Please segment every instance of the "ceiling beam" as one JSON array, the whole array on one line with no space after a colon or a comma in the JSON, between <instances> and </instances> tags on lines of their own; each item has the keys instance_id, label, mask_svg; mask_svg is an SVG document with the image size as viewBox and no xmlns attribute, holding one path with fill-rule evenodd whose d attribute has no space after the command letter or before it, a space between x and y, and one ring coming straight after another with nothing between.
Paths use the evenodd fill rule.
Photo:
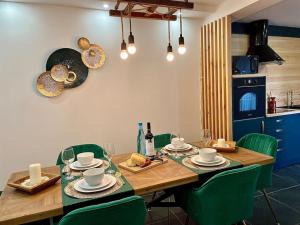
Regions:
<instances>
[{"instance_id":1,"label":"ceiling beam","mask_svg":"<svg viewBox=\"0 0 300 225\"><path fill-rule=\"evenodd\" d=\"M194 3L183 1L165 0L120 0L121 3L129 3L145 5L161 7L177 8L177 9L181 8L182 9L193 9L194 5Z\"/></svg>"},{"instance_id":2,"label":"ceiling beam","mask_svg":"<svg viewBox=\"0 0 300 225\"><path fill-rule=\"evenodd\" d=\"M155 14L157 13L150 14L150 15L145 12L131 12L131 18L149 19L164 20L176 21L177 20L177 16L175 15L170 15L170 16L166 14L167 15ZM123 15L123 11L119 10L109 10L109 15L112 16L117 17L121 17L121 13L122 15L122 17L129 17L129 15Z\"/></svg>"}]
</instances>

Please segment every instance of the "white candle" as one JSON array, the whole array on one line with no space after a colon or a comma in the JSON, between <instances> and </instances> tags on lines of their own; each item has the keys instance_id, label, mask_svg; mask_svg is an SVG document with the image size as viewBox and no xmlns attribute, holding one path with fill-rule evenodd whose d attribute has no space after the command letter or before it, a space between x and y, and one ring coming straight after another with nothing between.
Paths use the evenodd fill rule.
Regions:
<instances>
[{"instance_id":1,"label":"white candle","mask_svg":"<svg viewBox=\"0 0 300 225\"><path fill-rule=\"evenodd\" d=\"M33 185L37 184L41 182L41 164L37 163L35 164L31 164L29 167L29 173L30 179L30 183Z\"/></svg>"},{"instance_id":2,"label":"white candle","mask_svg":"<svg viewBox=\"0 0 300 225\"><path fill-rule=\"evenodd\" d=\"M218 139L217 141L217 145L221 147L225 147L226 146L226 142L225 139Z\"/></svg>"}]
</instances>

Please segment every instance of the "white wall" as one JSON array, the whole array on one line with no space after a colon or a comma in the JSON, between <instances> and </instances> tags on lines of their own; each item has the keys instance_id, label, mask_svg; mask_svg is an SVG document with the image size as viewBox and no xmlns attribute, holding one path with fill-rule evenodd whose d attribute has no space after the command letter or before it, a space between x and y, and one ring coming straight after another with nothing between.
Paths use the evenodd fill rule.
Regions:
<instances>
[{"instance_id":1,"label":"white wall","mask_svg":"<svg viewBox=\"0 0 300 225\"><path fill-rule=\"evenodd\" d=\"M86 143L95 143L100 144L106 142L118 143L122 145L118 153L134 151L135 147L138 121L152 122L153 133L161 133L178 129L185 138L191 141L197 139L200 126L199 81L200 60L199 33L201 21L188 19L183 20L184 34L188 50L185 56L176 56L175 62L170 63L165 60L167 41L167 23L159 21L133 20L133 27L138 52L126 61L122 61L119 57L120 39L120 18L108 17L108 12L75 8L60 7L44 5L9 3L0 2L0 9L0 118L0 190L10 174L15 171L27 168L28 164L35 162L41 162L44 166L53 165L60 150L70 145ZM45 63L50 53L59 48L68 47L77 49L76 42L79 36L89 37L90 41L101 45L107 53L107 62L100 70L90 70L89 77L83 85L77 88L65 91L61 96L52 99L41 96L35 89L36 77L45 70ZM173 48L177 49L178 33L178 23L172 23L172 36ZM128 25L125 32L128 37Z\"/></svg>"}]
</instances>

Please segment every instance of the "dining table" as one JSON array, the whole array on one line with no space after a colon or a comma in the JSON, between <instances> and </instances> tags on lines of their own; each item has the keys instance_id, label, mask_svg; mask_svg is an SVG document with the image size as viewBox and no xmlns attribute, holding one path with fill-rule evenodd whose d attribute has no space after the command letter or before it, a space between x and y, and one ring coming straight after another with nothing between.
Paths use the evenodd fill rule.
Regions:
<instances>
[{"instance_id":1,"label":"dining table","mask_svg":"<svg viewBox=\"0 0 300 225\"><path fill-rule=\"evenodd\" d=\"M68 202L68 206L72 206L72 209L81 207L85 205L101 203L104 201L109 201L129 195L146 195L155 192L167 190L174 188L182 187L203 181L208 173L204 172L199 172L187 167L172 157L168 157L168 162L139 173L134 173L118 167L118 164L125 161L130 157L131 153L126 153L113 156L112 160L117 169L126 183L124 191L115 195L111 195L111 199L86 199L83 204L78 200L69 198ZM50 219L50 223L53 223L52 217L62 216L68 212L65 197L63 193L63 189L65 185L62 178L61 181L50 187L38 193L32 195L15 190L13 187L6 185L0 198L0 225L14 225L37 221L45 219ZM232 167L226 168L229 169L255 164L266 165L274 163L274 158L270 156L247 149L239 147L236 152L221 152L224 157L232 162ZM12 173L7 183L28 175L28 170ZM51 166L41 169L46 173L61 174L61 166ZM199 142L190 143L196 146ZM214 173L222 171L214 171Z\"/></svg>"}]
</instances>

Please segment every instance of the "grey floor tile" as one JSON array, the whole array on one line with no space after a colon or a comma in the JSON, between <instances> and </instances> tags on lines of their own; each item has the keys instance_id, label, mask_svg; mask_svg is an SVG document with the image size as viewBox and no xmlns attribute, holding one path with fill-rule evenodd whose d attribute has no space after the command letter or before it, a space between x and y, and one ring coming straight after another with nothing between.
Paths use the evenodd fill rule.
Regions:
<instances>
[{"instance_id":1,"label":"grey floor tile","mask_svg":"<svg viewBox=\"0 0 300 225\"><path fill-rule=\"evenodd\" d=\"M275 224L275 222L273 218L270 210L268 206L266 201L263 196L255 198L254 212L253 216L249 221L251 225L270 225ZM295 211L294 211L282 204L278 203L278 202L271 199L271 203L278 217L279 221L282 225L294 225L300 222L300 214Z\"/></svg>"},{"instance_id":2,"label":"grey floor tile","mask_svg":"<svg viewBox=\"0 0 300 225\"><path fill-rule=\"evenodd\" d=\"M295 166L292 166L275 171L274 170L274 174L281 177L282 178L289 180L291 182L295 182L300 184L300 169L298 165L293 165Z\"/></svg>"},{"instance_id":3,"label":"grey floor tile","mask_svg":"<svg viewBox=\"0 0 300 225\"><path fill-rule=\"evenodd\" d=\"M274 173L272 178L273 182L272 183L272 187L267 188L266 191L267 193L271 193L272 192L277 191L291 187L299 184L293 177L289 177L289 176L283 173L279 173L281 174L279 175L275 173Z\"/></svg>"}]
</instances>

